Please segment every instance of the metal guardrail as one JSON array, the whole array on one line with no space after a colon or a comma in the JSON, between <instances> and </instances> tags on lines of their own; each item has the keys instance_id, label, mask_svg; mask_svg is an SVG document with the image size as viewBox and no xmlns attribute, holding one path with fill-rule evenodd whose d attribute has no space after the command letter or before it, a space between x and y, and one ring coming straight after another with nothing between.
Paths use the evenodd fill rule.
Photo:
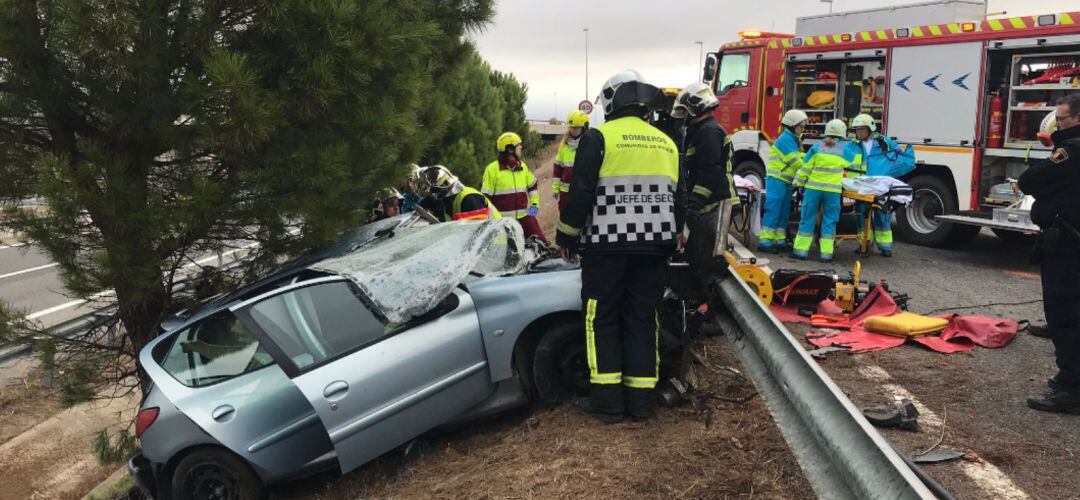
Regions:
<instances>
[{"instance_id":1,"label":"metal guardrail","mask_svg":"<svg viewBox=\"0 0 1080 500\"><path fill-rule=\"evenodd\" d=\"M821 499L935 499L935 495L882 435L870 425L854 405L775 317L771 315L745 283L729 269L729 275L716 284L719 297L731 318L720 317L724 330L732 331L737 354L764 400L815 491Z\"/></svg>"}]
</instances>

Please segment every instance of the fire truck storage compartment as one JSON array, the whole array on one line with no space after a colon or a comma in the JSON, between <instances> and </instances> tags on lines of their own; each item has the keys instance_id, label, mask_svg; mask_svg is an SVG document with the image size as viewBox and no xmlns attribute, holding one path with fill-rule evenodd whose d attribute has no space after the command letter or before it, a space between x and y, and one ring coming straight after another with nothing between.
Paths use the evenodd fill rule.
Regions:
<instances>
[{"instance_id":1,"label":"fire truck storage compartment","mask_svg":"<svg viewBox=\"0 0 1080 500\"><path fill-rule=\"evenodd\" d=\"M979 78L984 49L981 42L923 45L897 47L892 50L890 84L887 121L889 135L904 143L962 146L973 146L976 133L976 118L980 107Z\"/></svg>"},{"instance_id":2,"label":"fire truck storage compartment","mask_svg":"<svg viewBox=\"0 0 1080 500\"><path fill-rule=\"evenodd\" d=\"M846 121L861 113L871 114L881 124L885 90L885 58L871 53L859 59L847 58L831 58L821 54L804 54L790 57L787 66L788 73L785 108L805 110L809 118L805 137L810 138L820 137L827 122L835 118L842 118Z\"/></svg>"}]
</instances>

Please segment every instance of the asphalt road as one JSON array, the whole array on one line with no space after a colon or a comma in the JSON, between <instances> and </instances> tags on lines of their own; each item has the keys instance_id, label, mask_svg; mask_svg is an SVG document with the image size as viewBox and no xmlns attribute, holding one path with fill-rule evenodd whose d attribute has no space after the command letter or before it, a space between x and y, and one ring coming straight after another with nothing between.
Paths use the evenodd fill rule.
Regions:
<instances>
[{"instance_id":1,"label":"asphalt road","mask_svg":"<svg viewBox=\"0 0 1080 500\"><path fill-rule=\"evenodd\" d=\"M51 326L84 313L82 309L74 306L58 308L63 305L72 303L73 299L65 295L64 287L57 273L57 268L45 254L31 245L25 245L20 247L12 247L0 248L0 300L17 309L36 318L46 326Z\"/></svg>"},{"instance_id":2,"label":"asphalt road","mask_svg":"<svg viewBox=\"0 0 1080 500\"><path fill-rule=\"evenodd\" d=\"M999 349L978 348L968 353L945 355L912 344L868 354L831 353L820 364L860 408L893 401L905 391L915 397L924 410L921 432L885 431L887 437L908 454L929 448L941 437L943 446L966 452L983 462L959 461L924 466L925 470L959 498L1077 498L1080 486L1080 417L1041 413L1026 408L1025 397L1045 391L1045 380L1056 372L1051 342L1022 332L1008 345ZM968 245L953 249L935 249L897 243L892 259L876 255L862 258L864 280L888 279L893 289L911 295L910 309L917 313L952 312L1029 320L1034 324L1045 324L1041 302L1015 305L988 305L1036 301L1042 298L1037 266L1030 264L1031 245L1009 245L986 231ZM832 268L846 275L856 260L853 241L839 244L836 263L825 265L814 260L798 261L786 256L770 256L772 268L822 269ZM803 325L788 325L799 339L810 328Z\"/></svg>"}]
</instances>

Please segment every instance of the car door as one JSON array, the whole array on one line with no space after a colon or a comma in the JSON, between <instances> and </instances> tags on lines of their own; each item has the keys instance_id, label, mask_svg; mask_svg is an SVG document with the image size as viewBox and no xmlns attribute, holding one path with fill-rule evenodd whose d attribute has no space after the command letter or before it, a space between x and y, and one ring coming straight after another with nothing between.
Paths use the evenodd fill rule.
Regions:
<instances>
[{"instance_id":1,"label":"car door","mask_svg":"<svg viewBox=\"0 0 1080 500\"><path fill-rule=\"evenodd\" d=\"M255 298L232 309L259 335L276 361L313 406L327 432L336 451L342 472L347 472L438 425L447 422L487 397L495 389L490 380L477 316L469 294L458 289L431 313L406 325L388 324L349 280L335 277L315 280Z\"/></svg>"},{"instance_id":2,"label":"car door","mask_svg":"<svg viewBox=\"0 0 1080 500\"><path fill-rule=\"evenodd\" d=\"M719 61L719 68L715 82L715 92L720 103L719 108L720 117L719 122L730 132L750 125L752 103L754 102L753 87L751 87L752 53L747 50L723 53Z\"/></svg>"}]
</instances>

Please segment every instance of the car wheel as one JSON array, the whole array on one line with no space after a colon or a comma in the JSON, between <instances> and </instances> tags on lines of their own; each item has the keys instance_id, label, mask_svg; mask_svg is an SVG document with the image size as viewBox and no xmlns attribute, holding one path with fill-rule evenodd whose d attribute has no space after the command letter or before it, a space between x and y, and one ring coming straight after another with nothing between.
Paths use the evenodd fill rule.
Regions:
<instances>
[{"instance_id":1,"label":"car wheel","mask_svg":"<svg viewBox=\"0 0 1080 500\"><path fill-rule=\"evenodd\" d=\"M972 237L978 232L978 228L973 226L974 232L966 230L965 226L939 221L934 217L957 211L957 202L951 191L940 178L930 175L919 175L908 181L914 192L912 202L904 208L897 211L897 234L904 240L921 246L940 247L955 243L958 237L950 234L957 230L959 235Z\"/></svg>"},{"instance_id":2,"label":"car wheel","mask_svg":"<svg viewBox=\"0 0 1080 500\"><path fill-rule=\"evenodd\" d=\"M266 498L266 489L262 482L247 463L238 457L224 450L216 449L202 449L189 454L180 461L173 473L171 484L172 500L260 500Z\"/></svg>"},{"instance_id":3,"label":"car wheel","mask_svg":"<svg viewBox=\"0 0 1080 500\"><path fill-rule=\"evenodd\" d=\"M586 357L585 338L582 325L577 322L564 322L556 325L543 334L534 352L532 367L532 380L538 401L548 404L556 404L577 396L585 396L588 391L589 370Z\"/></svg>"},{"instance_id":4,"label":"car wheel","mask_svg":"<svg viewBox=\"0 0 1080 500\"><path fill-rule=\"evenodd\" d=\"M1030 244L1036 240L1037 236L1033 234L995 228L991 228L991 231L1000 239L1009 244L1019 245Z\"/></svg>"}]
</instances>

